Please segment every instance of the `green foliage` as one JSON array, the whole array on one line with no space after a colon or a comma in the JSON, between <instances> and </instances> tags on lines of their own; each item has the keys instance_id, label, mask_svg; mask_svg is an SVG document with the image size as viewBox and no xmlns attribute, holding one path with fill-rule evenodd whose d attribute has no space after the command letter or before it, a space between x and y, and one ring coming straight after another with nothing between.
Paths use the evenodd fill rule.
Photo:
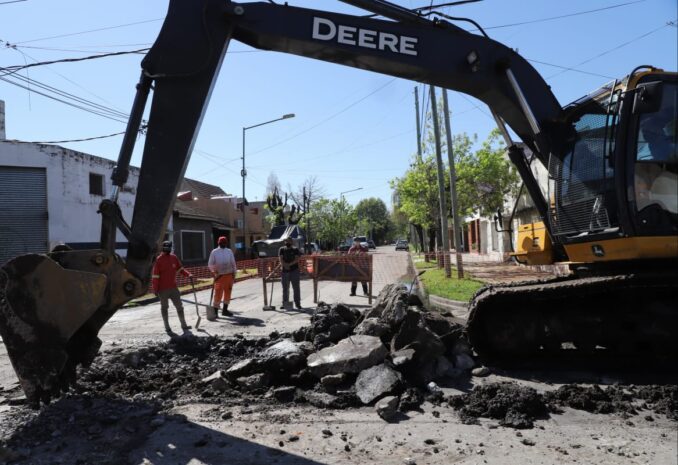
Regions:
<instances>
[{"instance_id":1,"label":"green foliage","mask_svg":"<svg viewBox=\"0 0 678 465\"><path fill-rule=\"evenodd\" d=\"M438 197L438 191L436 183L436 165L434 155L429 155L420 160L415 159L403 176L391 181L391 187L396 190L400 202L399 210L406 215L411 223L418 224L425 228L435 227L439 208Z\"/></svg>"},{"instance_id":2,"label":"green foliage","mask_svg":"<svg viewBox=\"0 0 678 465\"><path fill-rule=\"evenodd\" d=\"M468 278L459 279L455 277L455 270L452 278L446 278L444 269L438 269L435 260L428 262L422 260L413 262L417 270L428 270L420 278L425 291L429 295L433 295L453 300L466 302L470 300L477 290L481 288L485 283L476 279Z\"/></svg>"},{"instance_id":3,"label":"green foliage","mask_svg":"<svg viewBox=\"0 0 678 465\"><path fill-rule=\"evenodd\" d=\"M379 198L372 197L361 200L355 207L355 214L357 222L357 233L364 233L372 238L375 242L379 243L383 242L389 232L393 227L389 213L385 203Z\"/></svg>"},{"instance_id":4,"label":"green foliage","mask_svg":"<svg viewBox=\"0 0 678 465\"><path fill-rule=\"evenodd\" d=\"M309 220L313 222L317 239L323 243L334 246L342 242L356 230L356 218L354 208L344 199L332 199L320 198L315 202L312 210L309 214Z\"/></svg>"},{"instance_id":5,"label":"green foliage","mask_svg":"<svg viewBox=\"0 0 678 465\"><path fill-rule=\"evenodd\" d=\"M398 207L395 205L394 210L391 214L391 223L392 227L388 232L386 236L386 240L395 240L399 238L408 238L408 229L409 223L407 215Z\"/></svg>"},{"instance_id":6,"label":"green foliage","mask_svg":"<svg viewBox=\"0 0 678 465\"><path fill-rule=\"evenodd\" d=\"M457 171L457 190L462 213L467 215L473 212L477 212L482 216L490 216L498 209L503 208L504 203L508 197L517 195L520 179L515 169L505 156L506 147L501 141L499 131L495 128L482 144L481 148L468 157L462 157L456 167Z\"/></svg>"},{"instance_id":7,"label":"green foliage","mask_svg":"<svg viewBox=\"0 0 678 465\"><path fill-rule=\"evenodd\" d=\"M477 136L470 137L465 133L453 136L453 150L457 180L457 196L461 218L477 213L485 216L493 214L498 208L502 208L505 201L509 195L516 195L519 184L519 177L510 162L504 157L505 147L501 142L498 130L494 130L475 152L472 147L477 143ZM437 168L434 155L428 154L420 161L415 160L402 177L391 181L392 188L396 190L400 200L400 209L411 223L419 224L425 228L437 228L439 212L437 180L436 176ZM449 185L449 166L445 174L446 203L450 206ZM434 151L429 146L427 152Z\"/></svg>"}]
</instances>

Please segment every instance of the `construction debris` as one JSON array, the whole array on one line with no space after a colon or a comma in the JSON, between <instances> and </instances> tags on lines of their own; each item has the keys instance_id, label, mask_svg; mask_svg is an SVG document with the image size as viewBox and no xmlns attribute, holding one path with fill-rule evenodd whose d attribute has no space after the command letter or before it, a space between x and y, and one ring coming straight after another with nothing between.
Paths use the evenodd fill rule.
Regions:
<instances>
[{"instance_id":1,"label":"construction debris","mask_svg":"<svg viewBox=\"0 0 678 465\"><path fill-rule=\"evenodd\" d=\"M127 349L117 347L104 351L89 368L80 372L78 389L36 415L20 404L0 427L6 441L0 444L0 463L8 458L35 464L34 453L47 457L64 444L81 444L88 459L97 458L92 463L123 463L125 458L108 446L113 439L125 447L134 447L139 436L181 421L181 416L169 414L177 407L192 403L212 406L215 421L241 421L255 414L262 418L278 418L282 405L306 404L323 409L357 408L372 404L375 416L389 422L408 420L408 412L428 410L424 401L441 407L430 412L432 418L448 421L439 412L448 404L457 410L463 423L477 423L481 417L496 420L492 427L532 428L536 422L571 407L597 413L638 414L647 421L660 421L659 414L678 421L678 388L674 386L612 386L605 388L567 385L545 393L513 383L493 383L474 387L468 394L448 396L447 385L464 386L473 381L470 370L475 363L461 327L449 319L428 312L411 304L403 288L388 285L378 298L374 307L363 312L343 305L321 305L309 326L291 334L271 333L269 337L255 339L204 337L188 337ZM475 376L487 376L489 369L482 367L474 368ZM6 406L15 393L2 392ZM348 334L335 341L337 335L345 332L348 324ZM358 450L354 444L345 443L350 450ZM63 426L64 418L68 420L68 429Z\"/></svg>"},{"instance_id":2,"label":"construction debris","mask_svg":"<svg viewBox=\"0 0 678 465\"><path fill-rule=\"evenodd\" d=\"M333 346L324 348L308 357L307 364L312 374L318 377L343 373L358 373L383 361L388 352L378 337L359 335L343 339Z\"/></svg>"}]
</instances>

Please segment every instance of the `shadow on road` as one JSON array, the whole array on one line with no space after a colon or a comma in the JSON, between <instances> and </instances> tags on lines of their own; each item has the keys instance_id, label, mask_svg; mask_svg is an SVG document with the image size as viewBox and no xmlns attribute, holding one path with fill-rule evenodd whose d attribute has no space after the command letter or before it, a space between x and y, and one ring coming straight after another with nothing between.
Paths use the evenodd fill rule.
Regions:
<instances>
[{"instance_id":1,"label":"shadow on road","mask_svg":"<svg viewBox=\"0 0 678 465\"><path fill-rule=\"evenodd\" d=\"M229 463L319 465L323 464L291 453L227 434L187 420L184 415L158 413L159 405L151 401L115 399L97 396L77 395L63 398L37 412L26 409L17 410L11 420L14 424L3 423L4 445L0 459L8 460L14 464L27 464L36 465L60 463L75 463L109 465L128 463L138 464L169 465L199 464L210 465Z\"/></svg>"},{"instance_id":2,"label":"shadow on road","mask_svg":"<svg viewBox=\"0 0 678 465\"><path fill-rule=\"evenodd\" d=\"M189 421L171 420L153 433L142 446L131 452L128 457L128 462L136 464L149 463L156 465L185 465L192 464L219 465L228 463L237 464L267 464L272 463L294 465L323 465L319 462L276 448L257 443L253 441L233 436Z\"/></svg>"}]
</instances>

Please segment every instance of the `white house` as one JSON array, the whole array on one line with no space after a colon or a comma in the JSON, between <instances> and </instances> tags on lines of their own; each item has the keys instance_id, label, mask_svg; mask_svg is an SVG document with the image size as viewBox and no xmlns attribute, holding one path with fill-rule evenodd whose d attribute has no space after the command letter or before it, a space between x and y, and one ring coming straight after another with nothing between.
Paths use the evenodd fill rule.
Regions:
<instances>
[{"instance_id":1,"label":"white house","mask_svg":"<svg viewBox=\"0 0 678 465\"><path fill-rule=\"evenodd\" d=\"M115 165L114 161L54 145L33 143L6 139L4 103L0 100L0 265L12 257L27 253L46 253L57 245L65 244L76 250L100 248L101 215L97 213L100 202L111 195L113 186L110 178ZM234 229L232 223L237 211L235 198L230 203L226 193L220 187L185 178L181 186L179 200L175 202L165 237L174 242L175 252L186 265L203 265L218 237L224 235L230 238ZM130 167L129 179L119 195L118 202L125 220L131 223L140 170L136 167ZM116 240L116 252L126 256L127 240L119 231ZM251 214L250 224L254 226L256 216Z\"/></svg>"},{"instance_id":2,"label":"white house","mask_svg":"<svg viewBox=\"0 0 678 465\"><path fill-rule=\"evenodd\" d=\"M115 165L113 161L53 145L36 144L5 139L4 131L0 131L0 263L16 255L33 252L44 253L59 244L66 244L75 249L97 248L99 244L101 217L97 212L99 203L112 192L110 175ZM139 175L138 168L131 168L128 184L121 192L118 202L126 219L130 221L133 209L135 193ZM123 251L126 241L123 235L118 232L117 243L118 251Z\"/></svg>"}]
</instances>

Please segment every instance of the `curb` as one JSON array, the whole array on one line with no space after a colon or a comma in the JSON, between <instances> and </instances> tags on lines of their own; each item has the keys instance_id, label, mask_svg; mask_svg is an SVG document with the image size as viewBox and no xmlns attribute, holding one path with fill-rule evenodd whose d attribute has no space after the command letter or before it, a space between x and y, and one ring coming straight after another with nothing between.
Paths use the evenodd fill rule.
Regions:
<instances>
[{"instance_id":1,"label":"curb","mask_svg":"<svg viewBox=\"0 0 678 465\"><path fill-rule=\"evenodd\" d=\"M440 312L449 312L453 314L466 313L469 307L469 302L459 301L447 299L442 297L428 294L425 289L421 280L417 279L417 288L416 292L424 306L428 310L436 310ZM409 266L414 270L416 270L411 253L409 256Z\"/></svg>"},{"instance_id":2,"label":"curb","mask_svg":"<svg viewBox=\"0 0 678 465\"><path fill-rule=\"evenodd\" d=\"M433 295L429 295L427 298L429 306L436 309L440 311L448 311L454 314L456 312L465 312L468 310L469 304L468 302L458 301L452 300L437 296Z\"/></svg>"}]
</instances>

